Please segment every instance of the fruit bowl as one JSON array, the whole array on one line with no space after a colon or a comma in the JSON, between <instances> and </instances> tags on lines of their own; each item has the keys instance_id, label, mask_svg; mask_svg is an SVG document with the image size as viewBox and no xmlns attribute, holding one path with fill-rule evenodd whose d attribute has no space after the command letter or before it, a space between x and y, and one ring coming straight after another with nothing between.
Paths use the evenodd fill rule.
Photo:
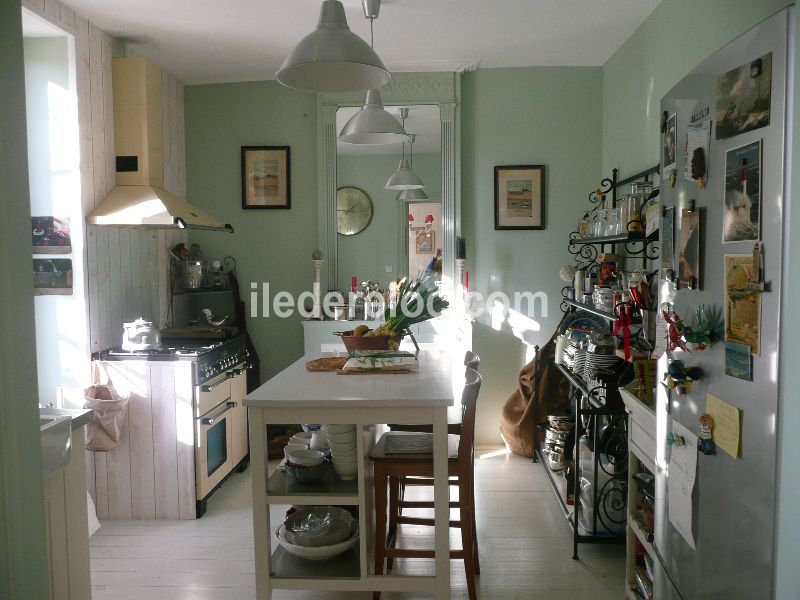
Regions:
<instances>
[{"instance_id":1,"label":"fruit bowl","mask_svg":"<svg viewBox=\"0 0 800 600\"><path fill-rule=\"evenodd\" d=\"M335 333L341 337L346 349L350 354L356 351L373 350L389 350L389 341L393 337L388 335L368 336L356 336L353 331L346 331Z\"/></svg>"}]
</instances>

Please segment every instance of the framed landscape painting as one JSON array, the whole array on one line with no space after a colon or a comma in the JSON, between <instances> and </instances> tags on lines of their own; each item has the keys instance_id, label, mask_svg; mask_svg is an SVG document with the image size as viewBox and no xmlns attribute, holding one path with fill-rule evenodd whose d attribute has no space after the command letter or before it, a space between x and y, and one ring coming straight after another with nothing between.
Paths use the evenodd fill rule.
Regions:
<instances>
[{"instance_id":1,"label":"framed landscape painting","mask_svg":"<svg viewBox=\"0 0 800 600\"><path fill-rule=\"evenodd\" d=\"M533 229L545 229L545 180L544 165L520 165L516 166L494 166L494 188L495 230Z\"/></svg>"},{"instance_id":2,"label":"framed landscape painting","mask_svg":"<svg viewBox=\"0 0 800 600\"><path fill-rule=\"evenodd\" d=\"M243 146L241 150L242 172L242 209L289 209L291 204L290 185L290 148L286 146Z\"/></svg>"}]
</instances>

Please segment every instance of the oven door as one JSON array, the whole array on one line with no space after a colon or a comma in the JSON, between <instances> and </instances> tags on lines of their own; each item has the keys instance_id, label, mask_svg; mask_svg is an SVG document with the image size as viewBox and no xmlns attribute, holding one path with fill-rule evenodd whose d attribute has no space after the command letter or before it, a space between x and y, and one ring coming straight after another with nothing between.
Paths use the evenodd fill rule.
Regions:
<instances>
[{"instance_id":1,"label":"oven door","mask_svg":"<svg viewBox=\"0 0 800 600\"><path fill-rule=\"evenodd\" d=\"M228 398L196 420L196 443L195 454L196 476L195 480L198 501L204 498L233 470L233 419L237 403L232 402Z\"/></svg>"}]
</instances>

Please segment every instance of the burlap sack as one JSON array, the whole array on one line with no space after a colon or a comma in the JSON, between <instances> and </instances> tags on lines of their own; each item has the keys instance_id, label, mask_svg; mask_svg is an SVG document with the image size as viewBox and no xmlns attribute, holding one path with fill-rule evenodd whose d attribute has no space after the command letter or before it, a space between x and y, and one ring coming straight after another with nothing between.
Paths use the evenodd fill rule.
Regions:
<instances>
[{"instance_id":1,"label":"burlap sack","mask_svg":"<svg viewBox=\"0 0 800 600\"><path fill-rule=\"evenodd\" d=\"M110 382L106 384L96 384L84 389L85 403L83 407L94 410L94 420L88 424L86 429L87 439L86 449L91 451L100 452L112 451L119 447L126 414L128 406L129 397L120 395Z\"/></svg>"},{"instance_id":2,"label":"burlap sack","mask_svg":"<svg viewBox=\"0 0 800 600\"><path fill-rule=\"evenodd\" d=\"M534 434L541 443L544 434L536 425L545 422L548 414L567 414L571 411L567 380L554 364L555 348L555 340L560 330L560 324L551 339L540 350L537 357L521 369L518 378L517 389L511 394L502 409L500 428L504 440L513 453L532 458L534 449Z\"/></svg>"}]
</instances>

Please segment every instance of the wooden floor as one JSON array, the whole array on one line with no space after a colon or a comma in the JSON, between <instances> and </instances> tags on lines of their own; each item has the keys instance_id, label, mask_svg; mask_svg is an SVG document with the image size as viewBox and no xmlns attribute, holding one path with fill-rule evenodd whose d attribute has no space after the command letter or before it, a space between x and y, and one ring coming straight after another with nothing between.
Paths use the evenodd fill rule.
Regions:
<instances>
[{"instance_id":1,"label":"wooden floor","mask_svg":"<svg viewBox=\"0 0 800 600\"><path fill-rule=\"evenodd\" d=\"M482 573L478 582L480 598L496 600L617 600L624 597L624 546L580 546L580 561L571 560L571 529L564 519L542 467L518 456L483 452L486 457L476 460L476 504ZM234 475L210 501L207 514L198 521L106 521L91 540L92 600L251 600L255 598L250 479L249 472ZM370 594L275 591L274 600L358 600L371 598ZM401 534L401 545L433 547L431 528L407 526ZM451 561L452 598L467 599L463 562ZM396 561L398 571L430 574L433 561L417 560ZM383 594L386 600L415 599L429 596L413 594ZM284 508L274 506L273 521L281 522ZM454 545L461 545L457 533L453 534Z\"/></svg>"}]
</instances>

